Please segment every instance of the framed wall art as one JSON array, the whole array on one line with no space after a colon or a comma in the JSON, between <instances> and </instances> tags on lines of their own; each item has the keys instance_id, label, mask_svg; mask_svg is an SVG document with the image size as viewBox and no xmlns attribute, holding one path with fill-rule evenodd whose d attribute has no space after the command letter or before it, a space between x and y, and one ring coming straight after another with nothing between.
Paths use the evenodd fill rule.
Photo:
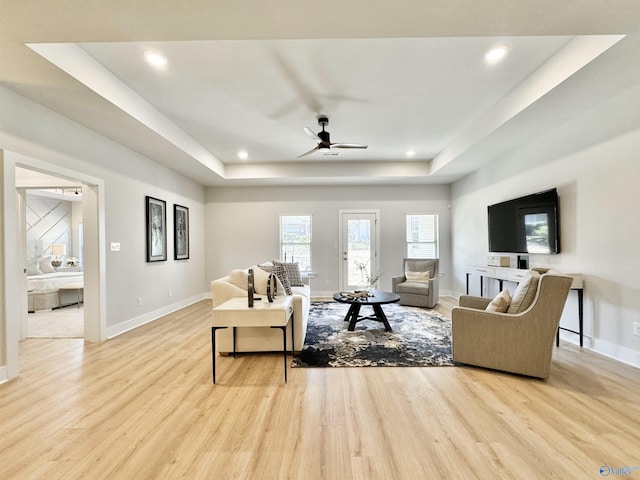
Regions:
<instances>
[{"instance_id":1,"label":"framed wall art","mask_svg":"<svg viewBox=\"0 0 640 480\"><path fill-rule=\"evenodd\" d=\"M189 259L189 211L187 207L174 204L174 259L178 260Z\"/></svg>"},{"instance_id":2,"label":"framed wall art","mask_svg":"<svg viewBox=\"0 0 640 480\"><path fill-rule=\"evenodd\" d=\"M146 195L146 225L147 247L147 262L167 261L167 243L166 220L166 202Z\"/></svg>"}]
</instances>

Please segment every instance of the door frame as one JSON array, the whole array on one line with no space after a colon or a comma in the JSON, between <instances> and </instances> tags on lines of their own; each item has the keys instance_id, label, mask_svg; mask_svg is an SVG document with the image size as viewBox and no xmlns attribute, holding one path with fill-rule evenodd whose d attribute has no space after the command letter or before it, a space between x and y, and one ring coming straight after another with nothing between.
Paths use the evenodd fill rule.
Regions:
<instances>
[{"instance_id":1,"label":"door frame","mask_svg":"<svg viewBox=\"0 0 640 480\"><path fill-rule=\"evenodd\" d=\"M375 219L374 229L375 241L375 249L373 257L373 261L371 267L371 271L374 272L378 271L380 267L380 209L340 209L338 212L338 233L339 237L338 242L338 263L339 285L340 292L345 289L345 284L343 264L343 252L345 251L343 225L343 218L345 214L354 215L352 214L374 215Z\"/></svg>"},{"instance_id":2,"label":"door frame","mask_svg":"<svg viewBox=\"0 0 640 480\"><path fill-rule=\"evenodd\" d=\"M85 234L85 258L89 259L85 271L85 293L84 297L85 309L85 341L98 342L105 338L106 330L106 300L105 215L104 180L46 162L22 155L11 150L0 150L3 169L4 202L5 252L14 252L10 255L5 255L4 274L5 314L7 320L4 325L6 361L6 379L16 378L19 374L18 345L23 323L27 314L21 294L26 291L25 259L19 258L18 234L22 217L18 213L18 203L20 199L15 180L15 168L20 167L74 180L83 183L83 224L87 230ZM7 282L7 278L20 278L19 282Z\"/></svg>"}]
</instances>

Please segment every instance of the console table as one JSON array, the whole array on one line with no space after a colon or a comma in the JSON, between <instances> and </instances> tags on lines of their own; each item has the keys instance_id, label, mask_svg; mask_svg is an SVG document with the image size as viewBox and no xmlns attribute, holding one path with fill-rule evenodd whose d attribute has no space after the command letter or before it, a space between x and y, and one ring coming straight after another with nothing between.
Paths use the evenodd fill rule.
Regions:
<instances>
[{"instance_id":1,"label":"console table","mask_svg":"<svg viewBox=\"0 0 640 480\"><path fill-rule=\"evenodd\" d=\"M248 307L248 297L234 297L212 309L212 326L211 330L212 350L212 369L213 383L216 384L216 330L232 327L233 331L233 356L236 357L236 327L263 327L278 328L282 330L283 340L284 372L285 384L287 380L287 361L286 338L286 327L293 315L293 297L289 295L276 298L273 303L268 302L265 297L261 300L255 302L253 307ZM291 354L294 355L294 323L291 321L292 350Z\"/></svg>"},{"instance_id":2,"label":"console table","mask_svg":"<svg viewBox=\"0 0 640 480\"><path fill-rule=\"evenodd\" d=\"M483 281L484 277L498 280L499 284L499 290L502 291L504 281L509 281L517 283L525 276L528 270L503 267L469 265L466 269L466 293L469 294L469 280L471 275L478 275L480 278L480 295L482 296L484 286ZM574 273L566 273L573 278L571 289L576 291L578 295L578 310L579 332L559 326L556 338L556 345L559 346L559 330L567 331L579 335L579 339L580 347L583 347L583 283L582 274Z\"/></svg>"}]
</instances>

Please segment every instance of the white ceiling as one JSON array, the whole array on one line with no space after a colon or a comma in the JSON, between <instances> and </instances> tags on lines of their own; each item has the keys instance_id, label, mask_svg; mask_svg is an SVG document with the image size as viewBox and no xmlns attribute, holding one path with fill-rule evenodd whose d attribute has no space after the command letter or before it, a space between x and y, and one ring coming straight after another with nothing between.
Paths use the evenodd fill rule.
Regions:
<instances>
[{"instance_id":1,"label":"white ceiling","mask_svg":"<svg viewBox=\"0 0 640 480\"><path fill-rule=\"evenodd\" d=\"M638 86L640 71L629 59L638 54L639 2L622 1L613 13L608 2L567 1L511 2L507 12L499 0L482 2L483 10L474 11L473 2L451 7L450 2L371 2L368 13L339 2L324 2L335 14L320 28L317 24L327 12L318 12L319 3L239 1L226 9L192 1L190 13L178 2L107 2L108 8L96 1L68 1L64 12L43 3L38 6L12 5L0 18L0 53L7 68L1 70L1 84L206 185L275 184L373 184L450 183L511 148ZM328 115L332 142L368 143L367 150L320 151L300 159L296 158L315 146L302 127L318 131L317 115ZM509 46L509 55L499 64L488 65L483 57L488 48L502 43ZM153 48L168 57L167 69L154 71L144 60L144 52ZM238 159L240 149L249 153L248 160Z\"/></svg>"}]
</instances>

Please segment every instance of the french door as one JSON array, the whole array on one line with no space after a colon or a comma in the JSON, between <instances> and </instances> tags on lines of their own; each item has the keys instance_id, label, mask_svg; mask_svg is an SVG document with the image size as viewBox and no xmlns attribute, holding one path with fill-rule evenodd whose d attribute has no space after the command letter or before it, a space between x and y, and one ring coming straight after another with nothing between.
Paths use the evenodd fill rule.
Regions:
<instances>
[{"instance_id":1,"label":"french door","mask_svg":"<svg viewBox=\"0 0 640 480\"><path fill-rule=\"evenodd\" d=\"M368 286L368 276L377 274L379 270L378 259L378 211L340 211L340 254L341 270L340 287L341 291L361 289Z\"/></svg>"}]
</instances>

